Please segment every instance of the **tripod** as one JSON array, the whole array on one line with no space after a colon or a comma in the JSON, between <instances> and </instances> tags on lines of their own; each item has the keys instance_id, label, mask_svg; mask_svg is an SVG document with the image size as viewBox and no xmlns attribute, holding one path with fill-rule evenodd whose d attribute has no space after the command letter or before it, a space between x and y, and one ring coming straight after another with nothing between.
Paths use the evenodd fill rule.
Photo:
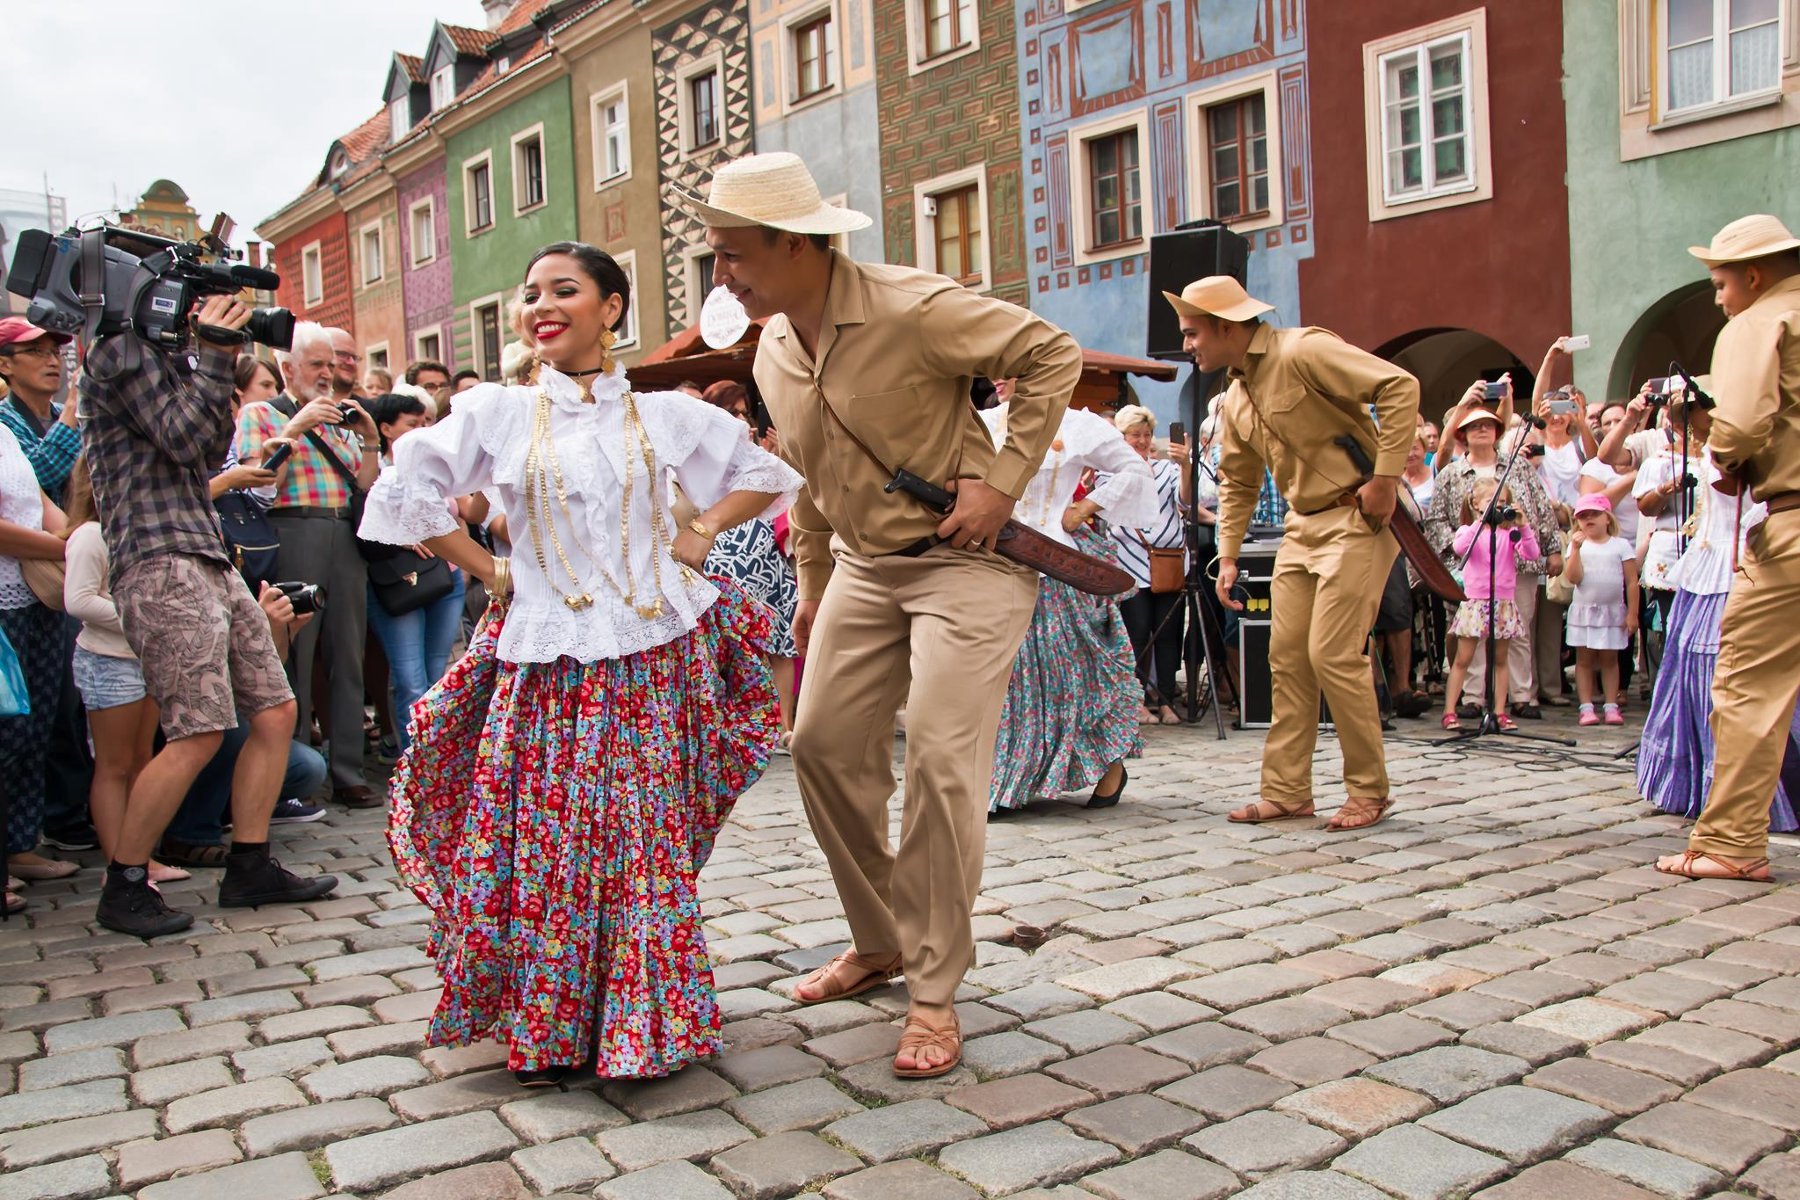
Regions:
<instances>
[{"instance_id":1,"label":"tripod","mask_svg":"<svg viewBox=\"0 0 1800 1200\"><path fill-rule=\"evenodd\" d=\"M1494 597L1499 528L1503 519L1500 513L1500 497L1524 447L1526 439L1522 435L1517 441L1496 478L1494 491L1478 520L1485 533L1488 553L1488 596L1485 645L1485 673L1483 683L1483 712L1475 729L1458 729L1450 737L1440 740L1440 744L1455 744L1491 735L1520 740L1577 746L1574 740L1551 735L1528 734L1521 731L1504 729L1498 723L1498 705L1505 702L1505 697L1496 695L1497 654L1494 634L1496 627L1496 601ZM1465 566L1474 548L1473 539L1459 566ZM1508 532L1512 541L1517 542L1522 532L1516 529ZM1446 703L1454 703L1456 697L1446 697Z\"/></svg>"}]
</instances>

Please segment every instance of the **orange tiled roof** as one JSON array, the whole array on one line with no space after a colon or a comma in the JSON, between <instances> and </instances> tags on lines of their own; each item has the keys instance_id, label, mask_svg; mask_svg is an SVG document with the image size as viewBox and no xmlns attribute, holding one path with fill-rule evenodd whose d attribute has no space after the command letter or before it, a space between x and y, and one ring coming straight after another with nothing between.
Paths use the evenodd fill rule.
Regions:
<instances>
[{"instance_id":1,"label":"orange tiled roof","mask_svg":"<svg viewBox=\"0 0 1800 1200\"><path fill-rule=\"evenodd\" d=\"M493 31L493 37L501 37L529 26L535 16L554 2L554 0L517 0L497 29Z\"/></svg>"},{"instance_id":2,"label":"orange tiled roof","mask_svg":"<svg viewBox=\"0 0 1800 1200\"><path fill-rule=\"evenodd\" d=\"M405 70L410 81L414 83L424 82L423 65L422 58L402 53L396 53L395 57Z\"/></svg>"},{"instance_id":3,"label":"orange tiled roof","mask_svg":"<svg viewBox=\"0 0 1800 1200\"><path fill-rule=\"evenodd\" d=\"M443 28L459 54L483 57L487 56L487 49L494 39L494 34L487 30L449 24L443 24Z\"/></svg>"}]
</instances>

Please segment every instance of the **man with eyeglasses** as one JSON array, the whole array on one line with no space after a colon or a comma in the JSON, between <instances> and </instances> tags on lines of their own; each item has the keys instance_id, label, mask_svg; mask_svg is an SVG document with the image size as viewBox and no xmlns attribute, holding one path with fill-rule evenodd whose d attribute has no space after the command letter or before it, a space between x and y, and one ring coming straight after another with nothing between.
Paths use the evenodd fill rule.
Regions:
<instances>
[{"instance_id":1,"label":"man with eyeglasses","mask_svg":"<svg viewBox=\"0 0 1800 1200\"><path fill-rule=\"evenodd\" d=\"M340 328L327 328L333 352L333 362L331 385L333 397L340 402L358 395L362 377L362 356L352 334Z\"/></svg>"},{"instance_id":2,"label":"man with eyeglasses","mask_svg":"<svg viewBox=\"0 0 1800 1200\"><path fill-rule=\"evenodd\" d=\"M429 393L436 407L436 417L439 421L448 416L453 388L450 372L444 364L430 360L420 360L409 365L403 377L407 383L419 387Z\"/></svg>"}]
</instances>

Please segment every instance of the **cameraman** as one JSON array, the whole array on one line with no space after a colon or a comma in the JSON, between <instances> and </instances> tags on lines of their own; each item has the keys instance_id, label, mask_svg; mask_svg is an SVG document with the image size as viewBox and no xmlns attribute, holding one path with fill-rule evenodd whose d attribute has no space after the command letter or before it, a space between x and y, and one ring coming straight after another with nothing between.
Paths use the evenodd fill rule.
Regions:
<instances>
[{"instance_id":1,"label":"cameraman","mask_svg":"<svg viewBox=\"0 0 1800 1200\"><path fill-rule=\"evenodd\" d=\"M113 593L130 647L140 660L147 691L158 705L167 742L135 779L99 903L98 922L109 929L149 938L179 932L192 924L192 916L169 909L146 875L149 855L189 788L244 711L251 729L234 774L232 802L235 830L218 901L225 908L319 899L337 886L334 876L299 879L268 855L268 825L287 762L295 708L265 615L228 559L208 480L230 444L235 353L252 310L234 296L208 296L190 317L199 337L199 354L173 353L123 333L99 340L88 355L88 384L81 397L84 445L111 567Z\"/></svg>"}]
</instances>

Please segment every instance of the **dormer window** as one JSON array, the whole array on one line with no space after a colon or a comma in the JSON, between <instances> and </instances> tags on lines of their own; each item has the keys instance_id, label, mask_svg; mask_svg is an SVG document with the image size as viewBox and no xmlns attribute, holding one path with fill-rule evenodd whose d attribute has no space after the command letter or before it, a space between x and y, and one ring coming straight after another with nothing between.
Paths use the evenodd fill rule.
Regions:
<instances>
[{"instance_id":1,"label":"dormer window","mask_svg":"<svg viewBox=\"0 0 1800 1200\"><path fill-rule=\"evenodd\" d=\"M336 180L345 175L350 169L350 161L347 154L343 148L339 147L333 150L328 159L327 172L329 179Z\"/></svg>"},{"instance_id":2,"label":"dormer window","mask_svg":"<svg viewBox=\"0 0 1800 1200\"><path fill-rule=\"evenodd\" d=\"M454 98L453 66L445 66L433 73L430 82L430 109L435 112L450 105Z\"/></svg>"},{"instance_id":3,"label":"dormer window","mask_svg":"<svg viewBox=\"0 0 1800 1200\"><path fill-rule=\"evenodd\" d=\"M410 104L407 97L403 96L401 98L391 101L389 105L390 131L390 142L399 142L411 129Z\"/></svg>"},{"instance_id":4,"label":"dormer window","mask_svg":"<svg viewBox=\"0 0 1800 1200\"><path fill-rule=\"evenodd\" d=\"M510 56L503 55L497 60L496 70L497 74L506 74L510 69L511 63Z\"/></svg>"}]
</instances>

